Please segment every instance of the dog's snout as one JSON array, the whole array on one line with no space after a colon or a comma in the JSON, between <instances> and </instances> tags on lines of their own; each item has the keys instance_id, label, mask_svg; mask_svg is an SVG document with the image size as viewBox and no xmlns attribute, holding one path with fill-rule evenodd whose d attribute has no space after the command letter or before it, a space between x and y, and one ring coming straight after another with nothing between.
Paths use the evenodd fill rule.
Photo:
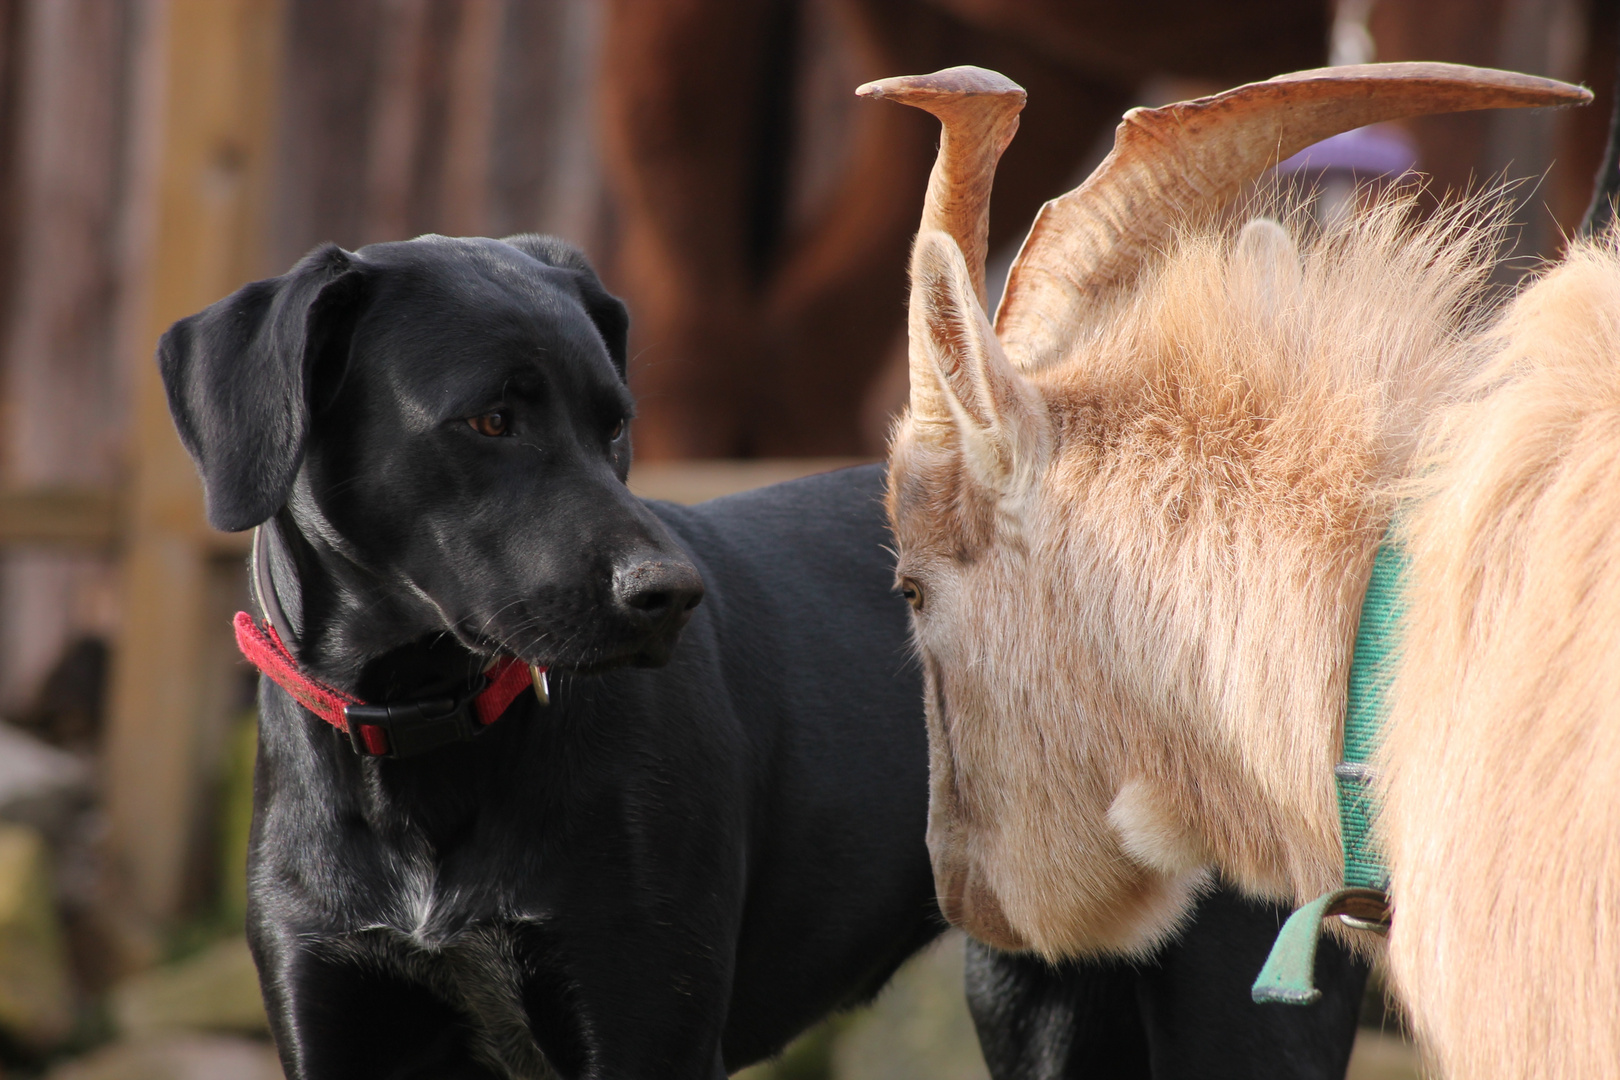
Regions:
<instances>
[{"instance_id":1,"label":"dog's snout","mask_svg":"<svg viewBox=\"0 0 1620 1080\"><path fill-rule=\"evenodd\" d=\"M622 568L616 576L615 589L618 601L626 607L655 622L682 615L698 605L704 594L703 582L695 567L683 561L662 559L640 560Z\"/></svg>"}]
</instances>

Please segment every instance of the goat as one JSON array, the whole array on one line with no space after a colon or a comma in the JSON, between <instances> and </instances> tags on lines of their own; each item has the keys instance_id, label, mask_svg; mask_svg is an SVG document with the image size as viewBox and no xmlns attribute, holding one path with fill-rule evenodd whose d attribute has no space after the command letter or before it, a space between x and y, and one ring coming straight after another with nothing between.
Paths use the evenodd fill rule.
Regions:
<instances>
[{"instance_id":1,"label":"goat","mask_svg":"<svg viewBox=\"0 0 1620 1080\"><path fill-rule=\"evenodd\" d=\"M1012 269L993 330L984 310L985 220L995 163L1015 130L1023 91L991 71L956 69L861 88L935 113L945 129L911 263L909 409L894 433L887 501L925 677L931 761L928 844L945 914L987 944L1054 957L1142 953L1173 934L1216 873L1252 895L1305 901L1343 882L1334 789L1353 640L1374 556L1402 501L1419 499L1398 527L1411 552L1411 647L1394 692L1384 759L1388 807L1382 819L1396 914L1387 949L1393 980L1439 1067L1453 1077L1620 1076L1620 939L1603 918L1620 909L1620 813L1599 785L1620 770L1620 728L1608 723L1620 506L1596 486L1620 451L1601 423L1620 409L1620 259L1613 244L1586 247L1489 324L1489 279L1503 216L1484 198L1418 220L1411 193L1384 195L1343 223L1312 231L1284 197L1277 217L1221 218L1266 166L1328 135L1372 122L1439 111L1584 103L1589 93L1551 80L1436 63L1307 71L1124 118L1113 153L1082 186L1044 207ZM1335 929L1371 952L1366 932Z\"/></svg>"}]
</instances>

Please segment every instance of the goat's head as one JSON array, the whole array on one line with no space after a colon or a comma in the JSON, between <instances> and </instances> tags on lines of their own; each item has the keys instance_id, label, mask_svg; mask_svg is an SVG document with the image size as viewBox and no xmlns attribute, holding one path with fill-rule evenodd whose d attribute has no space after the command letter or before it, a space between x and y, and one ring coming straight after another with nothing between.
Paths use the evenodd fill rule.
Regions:
<instances>
[{"instance_id":1,"label":"goat's head","mask_svg":"<svg viewBox=\"0 0 1620 1080\"><path fill-rule=\"evenodd\" d=\"M1311 483L1299 475L1227 477L1198 487L1188 470L1244 470L1261 438L1252 402L1197 415L1149 406L1206 388L1181 384L1161 359L1178 351L1176 312L1159 302L1152 342L1120 332L1121 311L1144 305L1145 271L1176 241L1181 225L1213 214L1276 161L1337 132L1396 117L1469 109L1575 103L1588 97L1575 87L1520 75L1433 63L1318 69L1124 118L1113 152L1081 187L1044 207L1011 271L993 329L983 306L986 221L994 165L1015 131L1024 92L997 74L967 67L870 84L859 91L932 111L945 129L911 263L909 410L893 437L888 504L925 673L931 752L930 854L945 915L987 943L1057 955L1148 950L1177 924L1213 864L1255 890L1292 893L1316 872L1280 846L1232 841L1191 823L1246 812L1191 779L1209 767L1250 775L1265 771L1246 757L1209 703L1248 679L1252 698L1263 701L1271 673L1244 671L1243 570L1276 554L1233 548L1222 490ZM1288 234L1272 222L1252 222L1222 252L1220 289L1241 318L1263 318L1300 283L1300 258ZM1309 546L1311 528L1367 528L1354 501L1297 492L1301 521L1267 526ZM1299 584L1300 561L1280 570L1281 587L1319 587L1313 603L1345 607L1344 572ZM1337 834L1327 796L1299 812L1331 859ZM1331 672L1333 659L1309 655L1299 664ZM1226 384L1213 392L1244 397L1253 387ZM1287 817L1296 808L1280 797L1270 811ZM1226 428L1202 423L1207 414L1233 420ZM1306 430L1294 442L1325 441Z\"/></svg>"}]
</instances>

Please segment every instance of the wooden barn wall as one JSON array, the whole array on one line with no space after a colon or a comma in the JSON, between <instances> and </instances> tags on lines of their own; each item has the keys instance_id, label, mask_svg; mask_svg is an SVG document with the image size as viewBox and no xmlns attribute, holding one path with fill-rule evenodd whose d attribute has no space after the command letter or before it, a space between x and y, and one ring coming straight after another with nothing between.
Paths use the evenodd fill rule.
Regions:
<instances>
[{"instance_id":1,"label":"wooden barn wall","mask_svg":"<svg viewBox=\"0 0 1620 1080\"><path fill-rule=\"evenodd\" d=\"M556 232L600 255L603 202L592 133L591 81L600 8L589 0L351 0L290 0L278 174L269 248L274 262L283 267L318 243L332 241L349 248L428 233L499 236L525 231Z\"/></svg>"},{"instance_id":2,"label":"wooden barn wall","mask_svg":"<svg viewBox=\"0 0 1620 1080\"><path fill-rule=\"evenodd\" d=\"M132 47L148 5L97 0L5 0L1 16L4 149L3 322L0 326L0 478L11 488L110 488L118 483L127 417L127 368L118 352L118 323L124 286ZM114 616L116 582L107 557L73 550L21 549L0 557L0 708L16 708L75 633L106 633Z\"/></svg>"}]
</instances>

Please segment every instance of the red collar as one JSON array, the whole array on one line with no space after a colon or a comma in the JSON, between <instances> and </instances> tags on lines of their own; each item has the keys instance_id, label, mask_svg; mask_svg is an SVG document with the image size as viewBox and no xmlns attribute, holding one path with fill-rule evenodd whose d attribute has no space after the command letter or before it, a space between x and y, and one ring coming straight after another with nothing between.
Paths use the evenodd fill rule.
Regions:
<instances>
[{"instance_id":1,"label":"red collar","mask_svg":"<svg viewBox=\"0 0 1620 1080\"><path fill-rule=\"evenodd\" d=\"M468 738L500 718L520 693L534 685L534 675L521 661L511 657L501 658L485 671L478 682L460 695L413 699L382 705L371 705L304 672L270 623L256 624L247 612L238 612L233 621L237 645L245 657L304 707L348 735L357 752L372 756L404 757Z\"/></svg>"},{"instance_id":2,"label":"red collar","mask_svg":"<svg viewBox=\"0 0 1620 1080\"><path fill-rule=\"evenodd\" d=\"M452 742L468 740L499 719L522 692L532 685L542 704L548 703L545 667L526 666L514 657L503 657L488 666L476 682L459 693L371 705L306 673L288 648L278 628L287 625L269 575L268 530L262 525L254 535L252 577L254 590L267 617L261 626L246 612L237 612L233 621L237 645L246 658L303 706L348 736L357 754L373 756L406 757Z\"/></svg>"}]
</instances>

